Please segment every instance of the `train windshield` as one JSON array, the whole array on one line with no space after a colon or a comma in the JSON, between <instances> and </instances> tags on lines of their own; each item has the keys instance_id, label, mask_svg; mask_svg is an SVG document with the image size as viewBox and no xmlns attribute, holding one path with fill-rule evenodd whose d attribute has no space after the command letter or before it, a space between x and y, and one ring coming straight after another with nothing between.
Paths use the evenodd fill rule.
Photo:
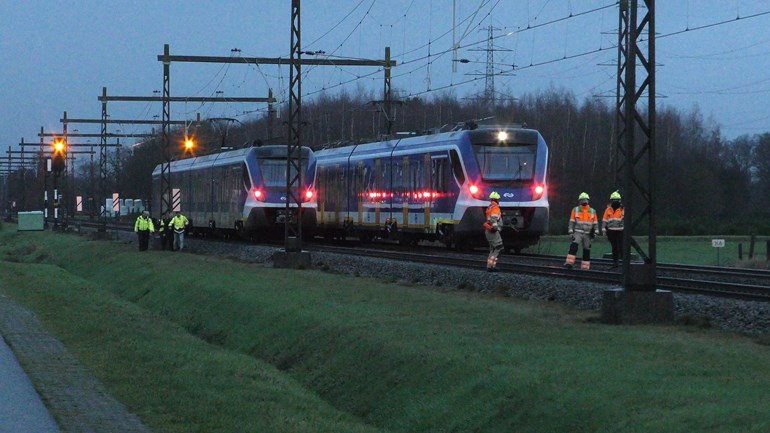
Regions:
<instances>
[{"instance_id":1,"label":"train windshield","mask_svg":"<svg viewBox=\"0 0 770 433\"><path fill-rule=\"evenodd\" d=\"M536 152L537 144L514 144L502 145L495 143L473 144L474 152L481 170L482 178L486 181L532 181L534 174Z\"/></svg>"},{"instance_id":2,"label":"train windshield","mask_svg":"<svg viewBox=\"0 0 770 433\"><path fill-rule=\"evenodd\" d=\"M257 162L263 177L262 182L265 187L286 187L287 181L286 176L287 162L285 158L281 159L275 158L257 158ZM308 162L306 156L304 154L301 162L303 170L307 170ZM303 177L305 174L303 171Z\"/></svg>"}]
</instances>

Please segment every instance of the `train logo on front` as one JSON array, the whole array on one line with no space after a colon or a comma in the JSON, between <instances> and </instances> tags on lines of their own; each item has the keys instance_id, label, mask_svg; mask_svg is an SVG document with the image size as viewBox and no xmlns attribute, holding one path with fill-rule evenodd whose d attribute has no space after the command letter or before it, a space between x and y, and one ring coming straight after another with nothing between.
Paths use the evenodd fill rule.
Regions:
<instances>
[{"instance_id":1,"label":"train logo on front","mask_svg":"<svg viewBox=\"0 0 770 433\"><path fill-rule=\"evenodd\" d=\"M503 196L507 198L513 198L514 196L514 194L509 192L508 193L504 193Z\"/></svg>"}]
</instances>

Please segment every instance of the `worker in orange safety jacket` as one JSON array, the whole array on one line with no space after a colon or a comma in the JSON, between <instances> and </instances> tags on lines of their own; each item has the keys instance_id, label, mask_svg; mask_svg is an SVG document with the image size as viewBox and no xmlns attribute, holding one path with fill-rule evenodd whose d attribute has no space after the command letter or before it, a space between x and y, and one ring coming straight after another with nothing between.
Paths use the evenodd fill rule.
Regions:
<instances>
[{"instance_id":1,"label":"worker in orange safety jacket","mask_svg":"<svg viewBox=\"0 0 770 433\"><path fill-rule=\"evenodd\" d=\"M502 229L502 217L499 202L500 197L499 193L493 191L490 195L490 203L486 210L486 220L483 225L485 232L485 237L489 244L490 251L487 261L487 272L497 272L496 266L499 254L503 247L503 242L500 232Z\"/></svg>"},{"instance_id":2,"label":"worker in orange safety jacket","mask_svg":"<svg viewBox=\"0 0 770 433\"><path fill-rule=\"evenodd\" d=\"M607 236L612 248L613 269L619 265L619 259L623 258L622 244L624 225L624 209L621 200L621 196L618 190L610 195L610 201L604 213L602 220L602 234Z\"/></svg>"},{"instance_id":3,"label":"worker in orange safety jacket","mask_svg":"<svg viewBox=\"0 0 770 433\"><path fill-rule=\"evenodd\" d=\"M579 195L579 206L572 209L569 222L568 232L571 241L566 261L564 266L570 269L574 266L579 245L582 244L583 250L583 256L580 269L585 270L590 269L590 250L592 242L598 231L598 219L595 210L589 206L590 196L584 192Z\"/></svg>"}]
</instances>

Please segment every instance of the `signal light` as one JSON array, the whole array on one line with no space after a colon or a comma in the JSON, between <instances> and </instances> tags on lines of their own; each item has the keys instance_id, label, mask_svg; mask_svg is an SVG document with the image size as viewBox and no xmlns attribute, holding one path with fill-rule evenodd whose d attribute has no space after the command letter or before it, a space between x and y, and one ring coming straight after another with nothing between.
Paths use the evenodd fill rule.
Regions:
<instances>
[{"instance_id":1,"label":"signal light","mask_svg":"<svg viewBox=\"0 0 770 433\"><path fill-rule=\"evenodd\" d=\"M63 139L56 139L53 144L53 149L54 151L52 156L51 167L52 171L57 175L63 172L66 164L64 152L66 147Z\"/></svg>"},{"instance_id":2,"label":"signal light","mask_svg":"<svg viewBox=\"0 0 770 433\"><path fill-rule=\"evenodd\" d=\"M194 141L190 138L185 138L185 140L184 144L186 149L191 151L194 146Z\"/></svg>"}]
</instances>

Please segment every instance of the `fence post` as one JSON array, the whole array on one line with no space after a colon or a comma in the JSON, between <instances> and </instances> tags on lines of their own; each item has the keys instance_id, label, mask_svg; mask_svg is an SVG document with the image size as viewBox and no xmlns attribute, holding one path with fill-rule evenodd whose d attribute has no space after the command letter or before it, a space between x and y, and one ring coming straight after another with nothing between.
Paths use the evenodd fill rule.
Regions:
<instances>
[{"instance_id":1,"label":"fence post","mask_svg":"<svg viewBox=\"0 0 770 433\"><path fill-rule=\"evenodd\" d=\"M767 240L766 243L766 261L770 261L770 240Z\"/></svg>"},{"instance_id":2,"label":"fence post","mask_svg":"<svg viewBox=\"0 0 770 433\"><path fill-rule=\"evenodd\" d=\"M739 260L743 260L743 252L742 243L739 243L738 246L738 258ZM770 241L768 241L768 248L770 248Z\"/></svg>"},{"instance_id":3,"label":"fence post","mask_svg":"<svg viewBox=\"0 0 770 433\"><path fill-rule=\"evenodd\" d=\"M749 260L753 259L755 243L756 239L756 235L751 235L750 241L749 252Z\"/></svg>"}]
</instances>

